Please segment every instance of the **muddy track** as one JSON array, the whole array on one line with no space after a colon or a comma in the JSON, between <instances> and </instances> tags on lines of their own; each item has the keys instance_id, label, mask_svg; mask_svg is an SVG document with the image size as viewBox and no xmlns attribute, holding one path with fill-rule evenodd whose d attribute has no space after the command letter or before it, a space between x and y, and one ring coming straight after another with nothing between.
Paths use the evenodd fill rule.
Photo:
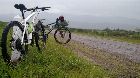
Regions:
<instances>
[{"instance_id":1,"label":"muddy track","mask_svg":"<svg viewBox=\"0 0 140 78\"><path fill-rule=\"evenodd\" d=\"M84 36L80 35L72 34L72 38L71 42L65 45L65 47L67 47L73 50L79 57L83 57L87 59L95 64L101 66L107 70L111 73L115 75L114 77L121 78L136 78L140 77L140 44L132 44L124 42L120 42L111 40L103 39L94 37Z\"/></svg>"}]
</instances>

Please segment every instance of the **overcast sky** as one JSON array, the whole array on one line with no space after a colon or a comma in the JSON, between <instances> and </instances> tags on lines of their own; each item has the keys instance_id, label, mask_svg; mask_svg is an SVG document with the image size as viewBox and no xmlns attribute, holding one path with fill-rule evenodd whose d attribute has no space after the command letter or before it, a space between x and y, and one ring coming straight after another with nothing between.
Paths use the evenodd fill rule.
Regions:
<instances>
[{"instance_id":1,"label":"overcast sky","mask_svg":"<svg viewBox=\"0 0 140 78\"><path fill-rule=\"evenodd\" d=\"M19 11L14 8L14 4L18 3L18 4L20 3L24 4L28 7L43 6L50 6L52 7L50 11L48 12L55 14L61 15L65 14L69 15L86 16L101 17L119 17L131 19L140 20L140 0L0 0L0 15L12 14L19 13Z\"/></svg>"},{"instance_id":2,"label":"overcast sky","mask_svg":"<svg viewBox=\"0 0 140 78\"><path fill-rule=\"evenodd\" d=\"M5 14L14 13L18 11L13 7L15 3L22 3L26 5L27 7L42 6L51 6L52 8L52 10L51 11L55 13L66 13L78 15L85 15L102 16L113 16L126 17L131 18L140 19L140 0L0 0L0 14Z\"/></svg>"}]
</instances>

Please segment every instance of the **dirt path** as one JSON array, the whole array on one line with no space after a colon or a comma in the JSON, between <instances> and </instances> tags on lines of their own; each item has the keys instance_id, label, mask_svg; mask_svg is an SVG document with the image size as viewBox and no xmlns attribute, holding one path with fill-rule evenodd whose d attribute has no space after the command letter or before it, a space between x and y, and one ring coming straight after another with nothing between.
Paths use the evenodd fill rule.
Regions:
<instances>
[{"instance_id":1,"label":"dirt path","mask_svg":"<svg viewBox=\"0 0 140 78\"><path fill-rule=\"evenodd\" d=\"M110 40L93 37L85 36L80 35L72 34L72 40L68 44L64 46L67 47L73 50L78 56L83 58L83 57L93 62L93 63L103 67L107 70L114 74L116 78L139 78L140 76L140 44L130 44L125 42L121 42Z\"/></svg>"},{"instance_id":2,"label":"dirt path","mask_svg":"<svg viewBox=\"0 0 140 78\"><path fill-rule=\"evenodd\" d=\"M140 64L140 44L132 44L125 42L114 41L112 40L103 39L95 37L82 36L80 35L72 34L72 40L80 42L86 45L91 47L96 48L103 50L107 52L113 53L117 53L122 55L130 60L137 62L139 62Z\"/></svg>"}]
</instances>

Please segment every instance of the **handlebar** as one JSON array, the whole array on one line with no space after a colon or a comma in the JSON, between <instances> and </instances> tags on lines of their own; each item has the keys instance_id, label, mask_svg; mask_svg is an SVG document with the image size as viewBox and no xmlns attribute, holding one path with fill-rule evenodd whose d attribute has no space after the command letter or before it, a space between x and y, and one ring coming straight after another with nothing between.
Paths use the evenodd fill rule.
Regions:
<instances>
[{"instance_id":1,"label":"handlebar","mask_svg":"<svg viewBox=\"0 0 140 78\"><path fill-rule=\"evenodd\" d=\"M50 10L47 8L52 8L50 7L42 7L38 8L40 7L31 8L27 9L24 4L16 4L13 6L17 9L20 9L20 11L36 11L37 9L41 9L42 11L46 10Z\"/></svg>"},{"instance_id":2,"label":"handlebar","mask_svg":"<svg viewBox=\"0 0 140 78\"><path fill-rule=\"evenodd\" d=\"M24 11L35 11L39 9L43 11L46 10L50 10L46 8L52 8L50 7L42 7L40 8L36 7L34 8L27 9Z\"/></svg>"},{"instance_id":3,"label":"handlebar","mask_svg":"<svg viewBox=\"0 0 140 78\"><path fill-rule=\"evenodd\" d=\"M24 4L15 4L14 6L15 8L20 10L22 14L23 19L25 19L24 14L24 12L29 11L33 11L33 12L37 10L37 9L41 9L42 11L46 10L50 10L47 8L52 8L50 7L44 7L38 8L38 7L27 9Z\"/></svg>"}]
</instances>

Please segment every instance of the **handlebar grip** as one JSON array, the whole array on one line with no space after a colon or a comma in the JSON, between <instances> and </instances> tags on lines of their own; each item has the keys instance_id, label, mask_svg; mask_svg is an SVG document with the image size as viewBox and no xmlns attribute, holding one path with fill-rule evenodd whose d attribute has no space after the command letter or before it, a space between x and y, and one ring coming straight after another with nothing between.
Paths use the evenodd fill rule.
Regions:
<instances>
[{"instance_id":1,"label":"handlebar grip","mask_svg":"<svg viewBox=\"0 0 140 78\"><path fill-rule=\"evenodd\" d=\"M48 9L43 9L46 10L50 10Z\"/></svg>"},{"instance_id":2,"label":"handlebar grip","mask_svg":"<svg viewBox=\"0 0 140 78\"><path fill-rule=\"evenodd\" d=\"M42 7L45 8L52 8L50 7Z\"/></svg>"},{"instance_id":3,"label":"handlebar grip","mask_svg":"<svg viewBox=\"0 0 140 78\"><path fill-rule=\"evenodd\" d=\"M42 8L41 9L42 11L47 10L48 10L50 9Z\"/></svg>"}]
</instances>

